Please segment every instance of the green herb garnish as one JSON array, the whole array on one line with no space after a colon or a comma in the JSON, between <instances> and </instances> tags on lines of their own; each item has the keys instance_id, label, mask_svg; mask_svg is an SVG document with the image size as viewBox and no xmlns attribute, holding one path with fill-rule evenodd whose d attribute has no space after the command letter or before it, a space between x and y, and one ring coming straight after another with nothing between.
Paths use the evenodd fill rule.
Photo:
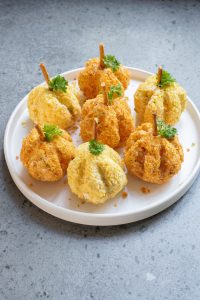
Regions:
<instances>
[{"instance_id":1,"label":"green herb garnish","mask_svg":"<svg viewBox=\"0 0 200 300\"><path fill-rule=\"evenodd\" d=\"M66 92L68 83L64 77L59 75L58 75L49 82L49 88L54 91L61 91Z\"/></svg>"},{"instance_id":2,"label":"green herb garnish","mask_svg":"<svg viewBox=\"0 0 200 300\"><path fill-rule=\"evenodd\" d=\"M104 149L104 145L97 141L98 140L92 139L94 140L89 141L89 149L90 153L92 153L94 155L98 155L102 153Z\"/></svg>"},{"instance_id":3,"label":"green herb garnish","mask_svg":"<svg viewBox=\"0 0 200 300\"><path fill-rule=\"evenodd\" d=\"M54 125L44 125L43 130L45 137L45 139L49 142L51 142L55 136L57 136L62 134L62 132L58 126Z\"/></svg>"},{"instance_id":4,"label":"green herb garnish","mask_svg":"<svg viewBox=\"0 0 200 300\"><path fill-rule=\"evenodd\" d=\"M160 87L161 87L161 88L171 84L175 82L176 81L171 75L171 74L164 70L162 70L162 74L160 82L156 85Z\"/></svg>"},{"instance_id":5,"label":"green herb garnish","mask_svg":"<svg viewBox=\"0 0 200 300\"><path fill-rule=\"evenodd\" d=\"M177 129L171 126L164 123L165 122L161 120L157 120L157 126L158 134L168 139L170 139L174 137L177 133Z\"/></svg>"},{"instance_id":6,"label":"green herb garnish","mask_svg":"<svg viewBox=\"0 0 200 300\"><path fill-rule=\"evenodd\" d=\"M120 66L120 65L119 61L114 57L116 56L111 55L108 55L104 56L104 57L103 61L106 68L111 68L113 71L114 72L118 70Z\"/></svg>"},{"instance_id":7,"label":"green herb garnish","mask_svg":"<svg viewBox=\"0 0 200 300\"><path fill-rule=\"evenodd\" d=\"M115 96L122 96L122 87L120 83L119 83L115 86L111 85L113 86L111 86L109 91L108 94L108 98L111 102Z\"/></svg>"}]
</instances>

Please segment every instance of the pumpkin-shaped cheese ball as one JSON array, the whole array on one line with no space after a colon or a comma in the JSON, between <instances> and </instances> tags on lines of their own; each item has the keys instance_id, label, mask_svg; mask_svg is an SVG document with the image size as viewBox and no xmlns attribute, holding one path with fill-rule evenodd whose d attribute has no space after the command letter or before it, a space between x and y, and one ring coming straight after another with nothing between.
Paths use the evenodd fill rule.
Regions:
<instances>
[{"instance_id":1,"label":"pumpkin-shaped cheese ball","mask_svg":"<svg viewBox=\"0 0 200 300\"><path fill-rule=\"evenodd\" d=\"M112 85L115 85L121 83L123 90L127 88L130 80L130 76L128 70L119 63L114 56L110 55L104 55L104 47L101 43L99 47L100 49L100 58L93 58L86 62L85 69L80 72L78 79L79 87L83 92L87 99L95 98L101 91L101 86L103 82L108 88Z\"/></svg>"},{"instance_id":2,"label":"pumpkin-shaped cheese ball","mask_svg":"<svg viewBox=\"0 0 200 300\"><path fill-rule=\"evenodd\" d=\"M174 125L179 121L181 114L185 110L187 100L187 96L185 91L175 80L169 73L163 70L159 66L158 74L148 77L144 83L140 84L134 96L135 108L137 115L137 120L139 124L146 122L154 123L152 115L155 114L167 124Z\"/></svg>"},{"instance_id":3,"label":"pumpkin-shaped cheese ball","mask_svg":"<svg viewBox=\"0 0 200 300\"><path fill-rule=\"evenodd\" d=\"M182 147L179 142L178 138L175 134L176 130L170 126L164 124L161 120L158 123L158 131L159 135L155 134L154 127L151 123L144 123L140 126L132 133L127 141L125 152L125 163L129 171L133 174L145 181L152 183L161 184L166 182L176 174L178 173L181 167L183 160L183 152ZM167 136L171 138L165 138L164 136Z\"/></svg>"},{"instance_id":4,"label":"pumpkin-shaped cheese ball","mask_svg":"<svg viewBox=\"0 0 200 300\"><path fill-rule=\"evenodd\" d=\"M126 97L118 97L119 93L117 94L117 98L108 100L106 95L110 95L110 98L114 96L116 90L118 93L120 90L120 86L112 86L109 94L100 94L94 99L87 100L84 104L82 108L82 117L80 125L80 134L84 142L86 142L92 139L93 135L93 126L94 120L97 120L97 140L113 148L123 146L134 128L134 123L128 103Z\"/></svg>"},{"instance_id":5,"label":"pumpkin-shaped cheese ball","mask_svg":"<svg viewBox=\"0 0 200 300\"><path fill-rule=\"evenodd\" d=\"M67 85L65 78L59 75L50 81L46 70L44 66L45 65L41 65L42 70L47 78L47 86L39 86L33 89L30 93L28 97L28 107L30 118L34 123L43 125L46 124L55 124L61 128L66 129L69 127L80 117L81 109L79 102L76 96L73 91L74 88Z\"/></svg>"},{"instance_id":6,"label":"pumpkin-shaped cheese ball","mask_svg":"<svg viewBox=\"0 0 200 300\"><path fill-rule=\"evenodd\" d=\"M95 140L93 140L79 146L76 150L75 157L69 164L67 171L68 183L73 193L77 195L81 199L94 204L102 204L106 201L112 198L120 192L124 187L127 183L127 179L124 170L124 165L118 153L111 148L106 145L101 144Z\"/></svg>"},{"instance_id":7,"label":"pumpkin-shaped cheese ball","mask_svg":"<svg viewBox=\"0 0 200 300\"><path fill-rule=\"evenodd\" d=\"M27 169L30 175L34 178L41 181L56 181L63 177L66 173L68 165L70 160L74 158L75 150L72 140L69 134L65 131L61 129L54 125L45 125L44 128L37 126L31 130L27 137L24 138L20 155L20 158L23 164Z\"/></svg>"}]
</instances>

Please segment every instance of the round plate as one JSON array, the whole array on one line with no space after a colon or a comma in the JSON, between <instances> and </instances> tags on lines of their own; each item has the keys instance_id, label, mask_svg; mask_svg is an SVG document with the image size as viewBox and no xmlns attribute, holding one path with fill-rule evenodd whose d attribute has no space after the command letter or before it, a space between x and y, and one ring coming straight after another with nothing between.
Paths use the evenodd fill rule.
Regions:
<instances>
[{"instance_id":1,"label":"round plate","mask_svg":"<svg viewBox=\"0 0 200 300\"><path fill-rule=\"evenodd\" d=\"M185 112L182 114L181 119L177 126L180 141L183 147L185 156L181 171L167 183L160 186L144 182L128 173L128 184L125 190L128 194L127 198L123 198L121 192L113 199L100 206L96 206L82 203L76 196L72 194L66 182L66 177L55 183L46 183L37 181L30 177L20 161L19 156L23 138L27 135L33 124L29 119L27 107L27 96L17 105L10 118L6 130L4 140L4 148L6 161L11 175L15 183L20 190L30 201L43 210L59 218L72 222L90 225L117 225L137 221L154 215L168 207L177 201L190 187L198 174L200 167L200 159L199 155L200 149L200 143L199 139L200 133L200 116L198 110L189 98ZM133 95L139 84L152 74L142 70L132 68L128 68L131 75L131 81L126 93L129 98L129 103L134 116ZM61 74L69 81L75 81L81 69L77 69ZM77 145L81 143L78 130L71 132L74 143ZM144 193L145 189L149 193Z\"/></svg>"}]
</instances>

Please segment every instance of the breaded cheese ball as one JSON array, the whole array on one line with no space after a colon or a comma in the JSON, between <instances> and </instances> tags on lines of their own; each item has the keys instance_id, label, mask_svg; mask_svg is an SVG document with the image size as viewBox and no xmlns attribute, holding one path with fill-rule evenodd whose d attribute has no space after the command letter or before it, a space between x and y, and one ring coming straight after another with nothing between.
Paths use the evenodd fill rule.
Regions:
<instances>
[{"instance_id":1,"label":"breaded cheese ball","mask_svg":"<svg viewBox=\"0 0 200 300\"><path fill-rule=\"evenodd\" d=\"M157 86L157 75L154 75L147 78L145 82L140 84L134 95L135 110L137 114L137 120L139 124L146 122L151 122L153 125L153 119L152 114L156 113L157 117L163 120L167 124L174 125L179 121L181 114L185 109L187 100L187 96L185 91L178 83L174 82L162 88Z\"/></svg>"},{"instance_id":2,"label":"breaded cheese ball","mask_svg":"<svg viewBox=\"0 0 200 300\"><path fill-rule=\"evenodd\" d=\"M104 145L104 149L99 155L95 155L90 152L89 147L89 143L84 143L76 149L75 157L69 164L67 171L68 183L73 193L77 195L79 198L96 205L101 204L114 197L124 188L127 183L127 179L124 170L124 165L118 153L108 146Z\"/></svg>"},{"instance_id":3,"label":"breaded cheese ball","mask_svg":"<svg viewBox=\"0 0 200 300\"><path fill-rule=\"evenodd\" d=\"M47 86L39 86L33 89L30 93L28 97L28 107L30 118L34 123L42 125L47 124L54 124L58 126L63 129L67 129L68 127L72 126L75 121L80 117L81 109L79 102L77 98L73 92L73 89L68 85L66 92L56 91L51 91Z\"/></svg>"},{"instance_id":4,"label":"breaded cheese ball","mask_svg":"<svg viewBox=\"0 0 200 300\"><path fill-rule=\"evenodd\" d=\"M60 135L54 137L52 141L49 142L45 140L41 126L37 126L31 130L27 137L24 138L21 149L20 158L23 164L27 169L29 174L34 178L41 181L56 181L63 177L66 173L68 165L70 160L74 158L75 150L72 140L70 136L66 131L62 130Z\"/></svg>"},{"instance_id":5,"label":"breaded cheese ball","mask_svg":"<svg viewBox=\"0 0 200 300\"><path fill-rule=\"evenodd\" d=\"M120 81L118 79L113 73L111 69L106 69L102 72L101 73L99 81L98 94L104 92L108 93L111 87L111 86L115 86L120 85L121 89L121 94L124 95L124 88Z\"/></svg>"},{"instance_id":6,"label":"breaded cheese ball","mask_svg":"<svg viewBox=\"0 0 200 300\"><path fill-rule=\"evenodd\" d=\"M127 141L125 152L125 156L124 160L127 168L132 174L138 177L147 182L159 184L162 184L166 182L176 174L178 173L181 168L182 163L184 158L182 147L176 135L171 139L168 139L158 135L155 137L152 123L143 123L141 126L137 127L135 131L132 133Z\"/></svg>"},{"instance_id":7,"label":"breaded cheese ball","mask_svg":"<svg viewBox=\"0 0 200 300\"><path fill-rule=\"evenodd\" d=\"M126 97L119 97L113 100L110 105L105 104L104 96L101 94L94 99L87 100L82 107L82 111L80 127L80 134L83 141L87 142L93 138L93 128L94 120L97 119L97 140L104 144L106 144L112 148L120 147L124 145L127 139L131 133L134 129L134 123L128 103Z\"/></svg>"},{"instance_id":8,"label":"breaded cheese ball","mask_svg":"<svg viewBox=\"0 0 200 300\"><path fill-rule=\"evenodd\" d=\"M127 88L130 81L130 75L127 69L117 62L119 64L116 68L107 67L102 61L105 56L104 55L104 49L103 51L103 56L99 58L93 58L86 62L84 70L80 72L78 79L79 86L80 88L83 92L87 99L91 99L96 97L99 93L101 90L101 83L104 82L106 86L108 84L114 85L118 83L122 83L123 89ZM109 76L104 77L104 72L106 72ZM106 56L109 57L116 59L113 56Z\"/></svg>"}]
</instances>

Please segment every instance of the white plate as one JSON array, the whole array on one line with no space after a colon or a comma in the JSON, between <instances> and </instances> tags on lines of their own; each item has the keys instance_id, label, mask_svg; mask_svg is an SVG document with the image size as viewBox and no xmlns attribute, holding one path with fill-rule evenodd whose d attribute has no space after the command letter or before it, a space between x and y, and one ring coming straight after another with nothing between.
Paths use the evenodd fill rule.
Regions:
<instances>
[{"instance_id":1,"label":"white plate","mask_svg":"<svg viewBox=\"0 0 200 300\"><path fill-rule=\"evenodd\" d=\"M185 158L181 171L168 183L160 186L146 183L128 174L128 184L126 188L128 195L127 199L123 199L121 193L115 198L100 206L96 206L89 204L81 204L80 200L72 194L68 186L65 185L66 177L55 183L47 183L39 182L30 177L20 161L15 157L19 156L23 137L26 136L33 125L28 116L27 105L27 96L17 105L10 118L6 130L4 140L4 148L6 161L11 175L15 183L23 194L33 203L43 210L59 218L72 222L90 225L115 225L127 223L140 220L154 215L168 207L177 201L190 187L198 174L200 167L200 159L199 155L200 149L200 143L199 139L200 133L200 116L197 109L190 99L188 99L187 110L182 114L180 122L177 125L180 141L183 146ZM132 68L128 68L131 74L131 82L126 93L129 98L129 102L134 115L133 100L133 95L139 84L152 74L141 70ZM67 80L72 81L77 77L81 69L77 69L62 74ZM72 137L76 145L81 143L78 132L74 132ZM143 187L150 189L150 193L146 194L142 193L141 188Z\"/></svg>"}]
</instances>

